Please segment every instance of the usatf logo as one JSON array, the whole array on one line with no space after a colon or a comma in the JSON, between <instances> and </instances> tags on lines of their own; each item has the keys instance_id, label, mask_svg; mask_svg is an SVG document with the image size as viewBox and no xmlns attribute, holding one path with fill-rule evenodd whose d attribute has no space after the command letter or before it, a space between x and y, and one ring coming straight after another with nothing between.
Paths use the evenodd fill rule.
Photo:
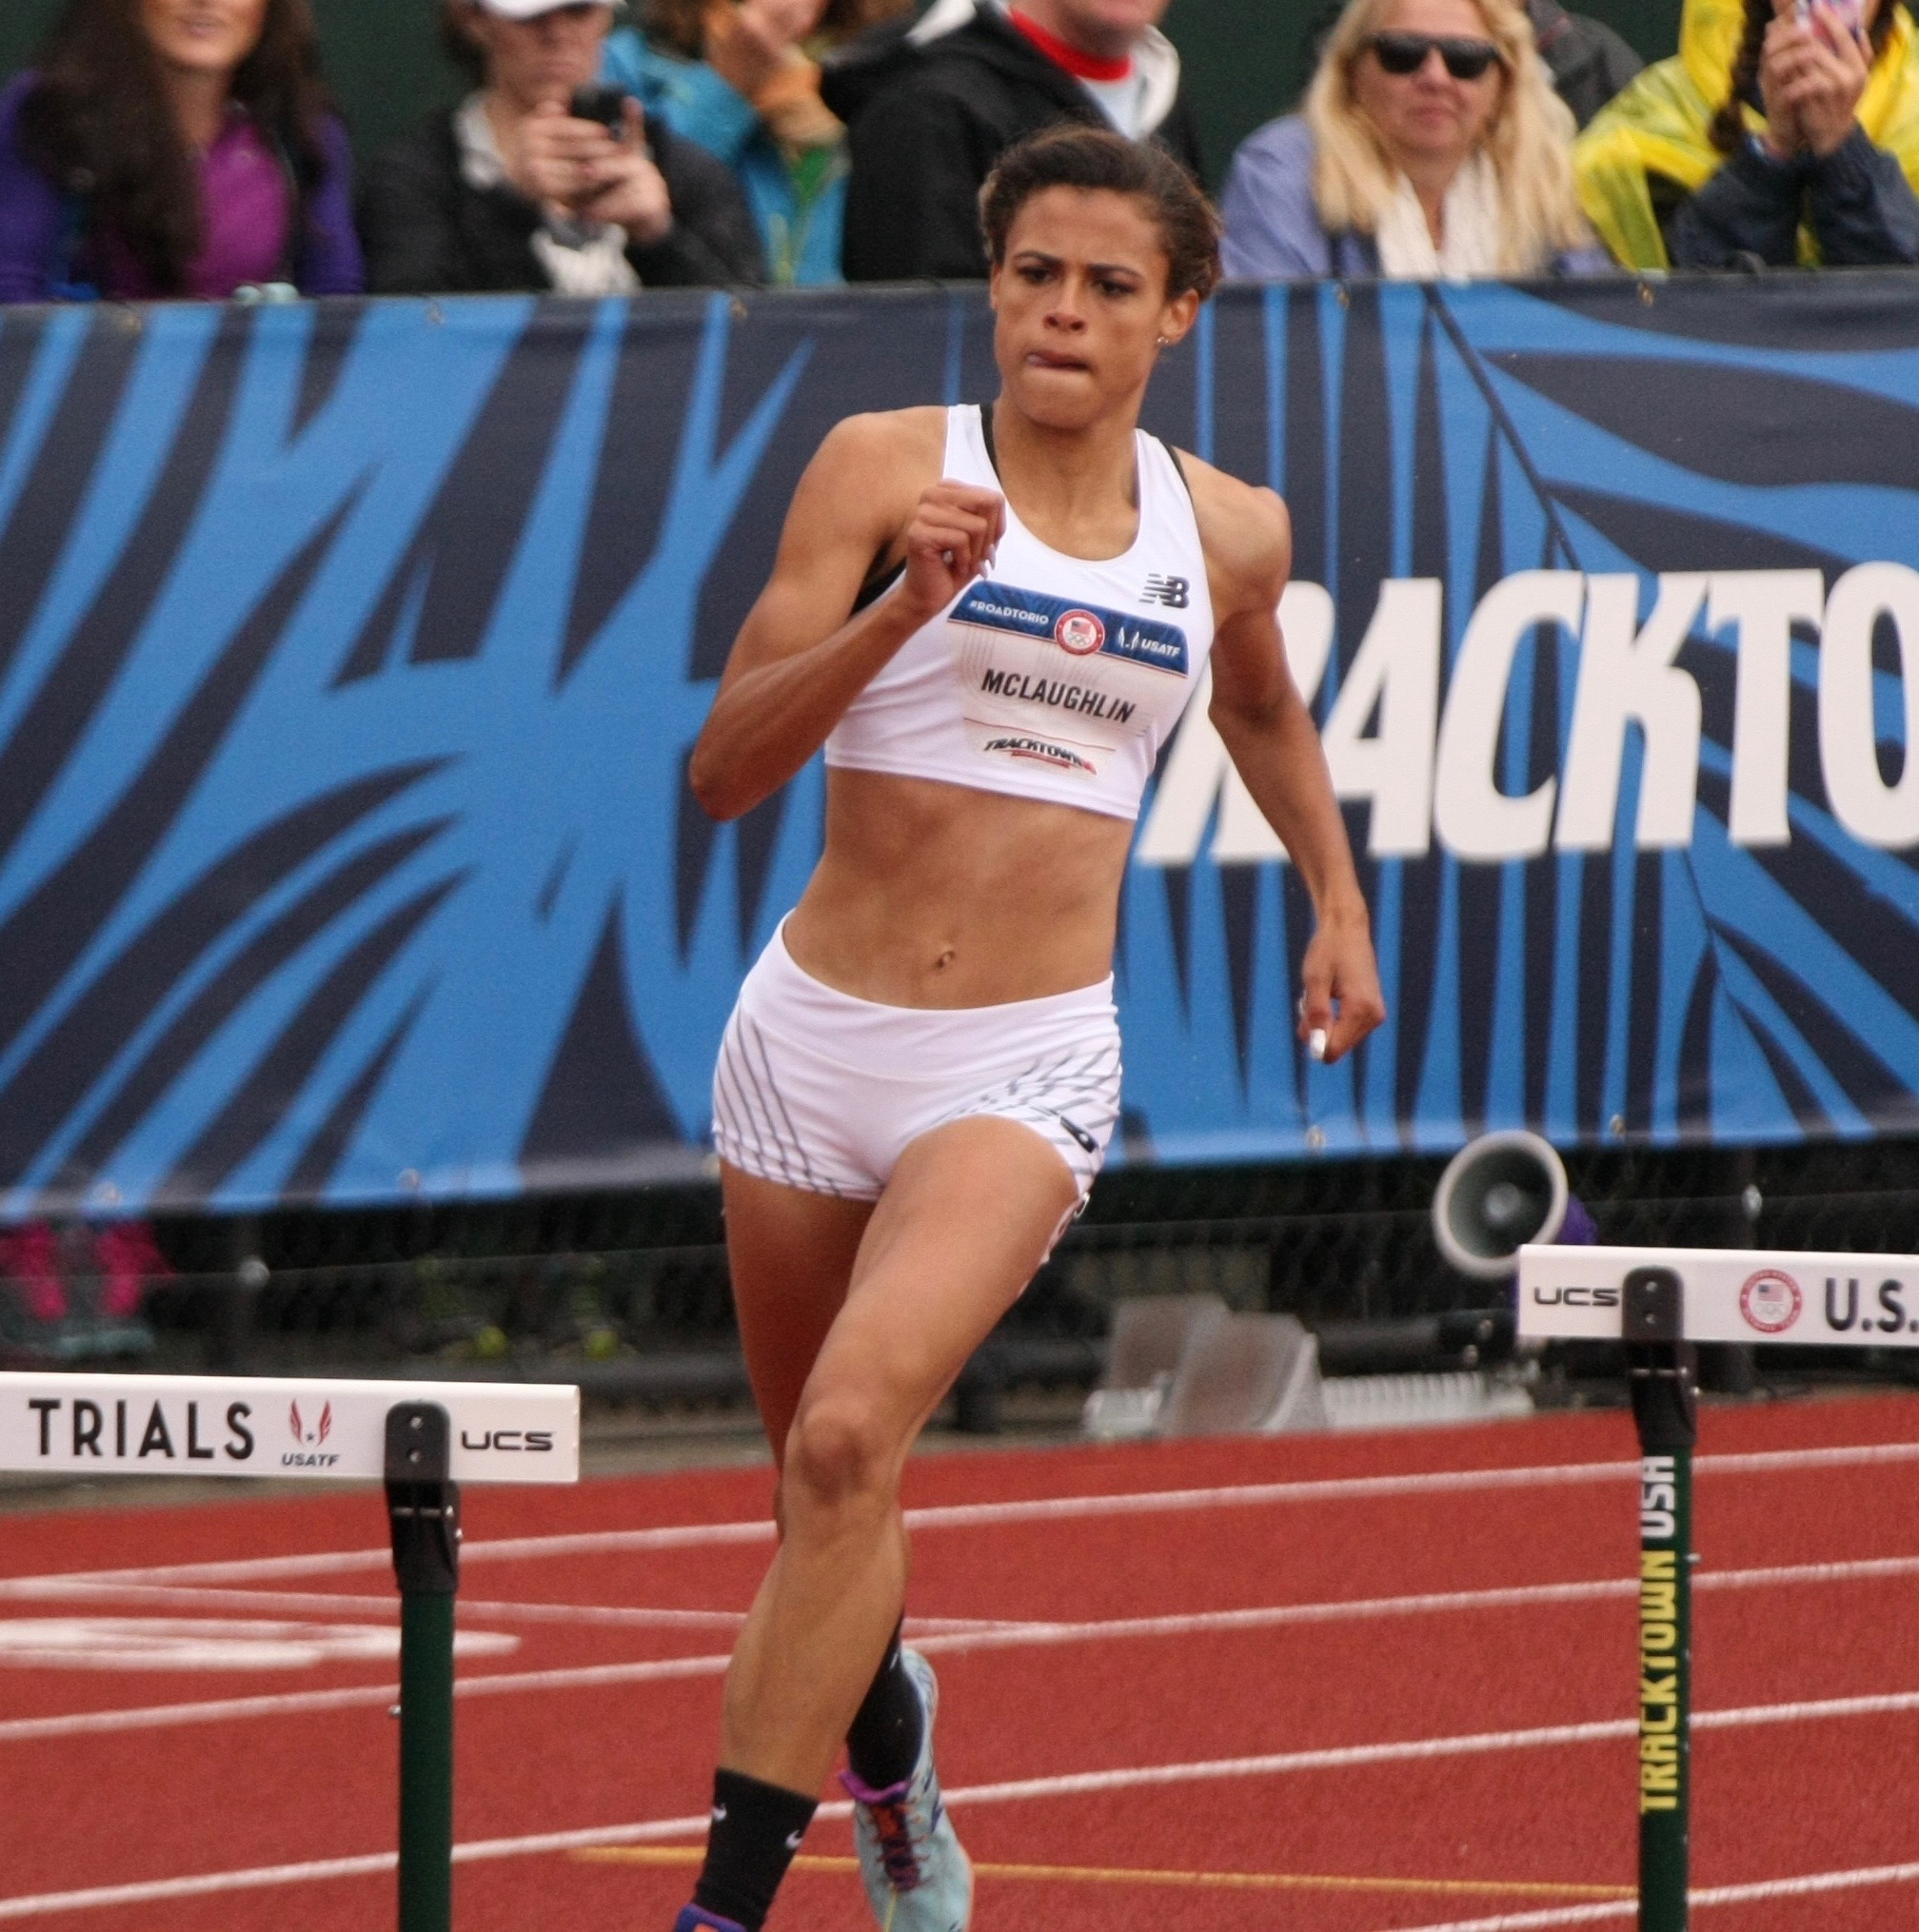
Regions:
<instances>
[{"instance_id":1,"label":"usatf logo","mask_svg":"<svg viewBox=\"0 0 1919 1932\"><path fill-rule=\"evenodd\" d=\"M1801 1313L1803 1299L1799 1287L1790 1276L1777 1270L1764 1270L1751 1276L1742 1287L1739 1299L1742 1315L1752 1329L1767 1335L1778 1334L1791 1328Z\"/></svg>"},{"instance_id":2,"label":"usatf logo","mask_svg":"<svg viewBox=\"0 0 1919 1932\"><path fill-rule=\"evenodd\" d=\"M1190 581L1182 577L1155 574L1148 577L1139 601L1146 602L1155 602L1171 609L1187 609L1190 602Z\"/></svg>"},{"instance_id":3,"label":"usatf logo","mask_svg":"<svg viewBox=\"0 0 1919 1932\"><path fill-rule=\"evenodd\" d=\"M330 1433L332 1423L330 1401L326 1403L313 1428L309 1429L304 1424L299 1405L296 1400L289 1407L289 1423L294 1442L302 1447L314 1448L325 1443Z\"/></svg>"},{"instance_id":4,"label":"usatf logo","mask_svg":"<svg viewBox=\"0 0 1919 1932\"><path fill-rule=\"evenodd\" d=\"M1106 630L1100 619L1088 610L1078 608L1065 611L1057 621L1054 631L1055 641L1071 655L1087 656L1099 651L1105 641Z\"/></svg>"}]
</instances>

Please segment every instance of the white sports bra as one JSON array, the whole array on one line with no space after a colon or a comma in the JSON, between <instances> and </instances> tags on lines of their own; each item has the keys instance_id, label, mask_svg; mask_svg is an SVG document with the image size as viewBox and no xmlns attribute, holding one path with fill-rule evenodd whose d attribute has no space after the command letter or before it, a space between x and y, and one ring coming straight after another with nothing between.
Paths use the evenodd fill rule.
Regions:
<instances>
[{"instance_id":1,"label":"white sports bra","mask_svg":"<svg viewBox=\"0 0 1919 1932\"><path fill-rule=\"evenodd\" d=\"M1192 501L1173 455L1154 437L1135 431L1140 515L1136 541L1120 557L1090 562L1048 548L1024 527L1010 506L990 578L975 580L946 609L913 634L849 706L824 744L827 764L911 777L1058 802L1133 820L1161 744L1181 715L1212 647L1213 624L1205 563ZM943 477L999 491L1001 487L978 405L949 408Z\"/></svg>"}]
</instances>

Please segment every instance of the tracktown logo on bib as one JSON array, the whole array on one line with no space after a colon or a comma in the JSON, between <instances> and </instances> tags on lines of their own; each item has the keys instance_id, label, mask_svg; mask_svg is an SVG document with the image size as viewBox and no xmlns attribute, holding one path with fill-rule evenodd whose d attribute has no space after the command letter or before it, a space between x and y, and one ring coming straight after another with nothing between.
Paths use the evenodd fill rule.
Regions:
<instances>
[{"instance_id":1,"label":"tracktown logo on bib","mask_svg":"<svg viewBox=\"0 0 1919 1932\"><path fill-rule=\"evenodd\" d=\"M1054 637L1059 646L1074 656L1087 656L1101 650L1106 639L1106 628L1098 617L1085 608L1074 608L1061 614L1055 624Z\"/></svg>"},{"instance_id":2,"label":"tracktown logo on bib","mask_svg":"<svg viewBox=\"0 0 1919 1932\"><path fill-rule=\"evenodd\" d=\"M1030 736L1007 736L988 739L982 748L987 753L1002 753L1017 759L1025 759L1096 777L1097 769L1089 760L1066 747Z\"/></svg>"},{"instance_id":3,"label":"tracktown logo on bib","mask_svg":"<svg viewBox=\"0 0 1919 1932\"><path fill-rule=\"evenodd\" d=\"M1741 1312L1748 1324L1762 1334L1774 1335L1789 1330L1797 1321L1803 1306L1802 1292L1793 1278L1778 1270L1764 1270L1751 1276L1741 1288L1739 1301Z\"/></svg>"}]
</instances>

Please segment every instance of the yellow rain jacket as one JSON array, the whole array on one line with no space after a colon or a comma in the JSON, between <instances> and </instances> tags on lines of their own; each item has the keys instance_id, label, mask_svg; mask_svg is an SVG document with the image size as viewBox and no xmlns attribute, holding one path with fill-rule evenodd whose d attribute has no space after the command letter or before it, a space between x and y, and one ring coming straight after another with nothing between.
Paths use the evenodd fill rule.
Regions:
<instances>
[{"instance_id":1,"label":"yellow rain jacket","mask_svg":"<svg viewBox=\"0 0 1919 1932\"><path fill-rule=\"evenodd\" d=\"M1617 260L1628 266L1653 269L1670 266L1648 184L1648 174L1661 175L1693 193L1721 168L1726 157L1711 146L1707 128L1726 95L1744 24L1743 0L1685 0L1679 54L1646 69L1596 116L1575 143L1573 156L1579 197L1591 223ZM1887 40L1860 102L1857 118L1870 141L1895 155L1909 182L1919 191L1919 47L1912 17L1898 4ZM1818 260L1810 229L1801 227L1800 256L1809 265ZM1744 112L1751 130L1764 129L1763 116L1749 106Z\"/></svg>"}]
</instances>

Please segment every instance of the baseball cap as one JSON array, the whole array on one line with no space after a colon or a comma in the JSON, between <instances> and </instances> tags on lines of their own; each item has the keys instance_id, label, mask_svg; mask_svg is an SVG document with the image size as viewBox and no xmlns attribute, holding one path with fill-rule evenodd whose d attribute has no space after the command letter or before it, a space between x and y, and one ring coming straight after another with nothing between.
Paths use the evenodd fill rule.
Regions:
<instances>
[{"instance_id":1,"label":"baseball cap","mask_svg":"<svg viewBox=\"0 0 1919 1932\"><path fill-rule=\"evenodd\" d=\"M581 0L474 0L474 4L494 14L510 19L523 20L534 18L568 6L581 4ZM590 4L604 5L611 12L624 11L623 0L590 0Z\"/></svg>"}]
</instances>

